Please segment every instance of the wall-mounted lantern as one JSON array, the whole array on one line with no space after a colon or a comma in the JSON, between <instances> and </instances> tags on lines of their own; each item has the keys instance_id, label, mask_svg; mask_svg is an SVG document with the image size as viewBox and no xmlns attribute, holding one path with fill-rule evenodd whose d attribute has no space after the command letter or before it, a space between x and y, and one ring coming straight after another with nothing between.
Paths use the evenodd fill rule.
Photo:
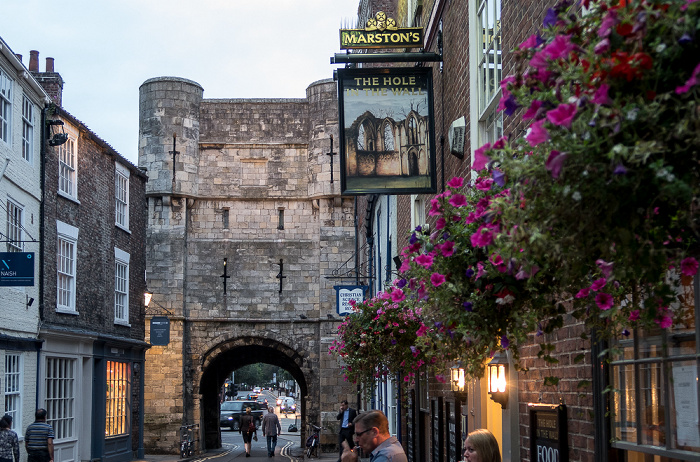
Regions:
<instances>
[{"instance_id":1,"label":"wall-mounted lantern","mask_svg":"<svg viewBox=\"0 0 700 462\"><path fill-rule=\"evenodd\" d=\"M509 365L507 356L504 352L500 352L495 354L487 366L488 386L488 392L493 401L501 404L502 409L506 408L508 400L507 380L508 368Z\"/></svg>"}]
</instances>

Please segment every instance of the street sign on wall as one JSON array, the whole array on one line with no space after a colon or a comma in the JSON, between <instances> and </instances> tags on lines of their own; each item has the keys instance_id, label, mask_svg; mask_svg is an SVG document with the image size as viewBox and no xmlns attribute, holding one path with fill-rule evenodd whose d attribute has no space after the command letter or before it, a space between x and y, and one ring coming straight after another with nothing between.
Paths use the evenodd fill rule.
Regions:
<instances>
[{"instance_id":1,"label":"street sign on wall","mask_svg":"<svg viewBox=\"0 0 700 462\"><path fill-rule=\"evenodd\" d=\"M165 346L169 344L170 332L170 322L168 318L163 316L156 316L151 319L150 326L150 339L151 345L158 346Z\"/></svg>"},{"instance_id":2,"label":"street sign on wall","mask_svg":"<svg viewBox=\"0 0 700 462\"><path fill-rule=\"evenodd\" d=\"M337 314L343 316L353 313L352 305L350 303L351 299L357 302L361 302L365 299L365 294L369 287L364 285L341 285L333 287L336 290Z\"/></svg>"},{"instance_id":3,"label":"street sign on wall","mask_svg":"<svg viewBox=\"0 0 700 462\"><path fill-rule=\"evenodd\" d=\"M34 252L2 252L0 255L0 286L34 286Z\"/></svg>"}]
</instances>

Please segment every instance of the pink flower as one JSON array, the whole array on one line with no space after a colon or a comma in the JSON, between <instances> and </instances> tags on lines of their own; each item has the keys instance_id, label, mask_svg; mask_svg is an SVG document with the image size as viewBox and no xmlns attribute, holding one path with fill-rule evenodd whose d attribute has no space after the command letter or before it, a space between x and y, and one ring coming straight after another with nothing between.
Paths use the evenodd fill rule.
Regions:
<instances>
[{"instance_id":1,"label":"pink flower","mask_svg":"<svg viewBox=\"0 0 700 462\"><path fill-rule=\"evenodd\" d=\"M466 197L464 195L460 194L454 194L449 200L450 205L454 207L463 207L467 205Z\"/></svg>"},{"instance_id":2,"label":"pink flower","mask_svg":"<svg viewBox=\"0 0 700 462\"><path fill-rule=\"evenodd\" d=\"M520 50L521 49L528 49L536 47L539 45L538 40L538 38L536 34L532 34L534 35L529 36L526 40L519 45Z\"/></svg>"},{"instance_id":3,"label":"pink flower","mask_svg":"<svg viewBox=\"0 0 700 462\"><path fill-rule=\"evenodd\" d=\"M546 115L547 119L553 124L559 126L563 126L570 129L573 119L575 118L577 111L577 107L575 103L571 103L569 104L561 104L556 108L547 112Z\"/></svg>"},{"instance_id":4,"label":"pink flower","mask_svg":"<svg viewBox=\"0 0 700 462\"><path fill-rule=\"evenodd\" d=\"M600 105L610 104L611 100L608 94L610 86L606 84L602 84L596 91L592 99L593 103Z\"/></svg>"},{"instance_id":5,"label":"pink flower","mask_svg":"<svg viewBox=\"0 0 700 462\"><path fill-rule=\"evenodd\" d=\"M663 329L669 328L673 325L672 319L671 317L667 315L663 315L656 319L655 320L655 321L659 327Z\"/></svg>"},{"instance_id":6,"label":"pink flower","mask_svg":"<svg viewBox=\"0 0 700 462\"><path fill-rule=\"evenodd\" d=\"M612 261L611 263L607 262L601 259L597 259L599 260L596 260L596 264L605 278L609 278L612 273L613 265Z\"/></svg>"},{"instance_id":7,"label":"pink flower","mask_svg":"<svg viewBox=\"0 0 700 462\"><path fill-rule=\"evenodd\" d=\"M546 169L550 172L553 178L556 179L559 177L565 161L569 154L561 153L556 150L552 150L545 164Z\"/></svg>"},{"instance_id":8,"label":"pink flower","mask_svg":"<svg viewBox=\"0 0 700 462\"><path fill-rule=\"evenodd\" d=\"M423 324L421 324L421 327L416 331L416 335L419 337L421 337L425 335L428 331L428 327Z\"/></svg>"},{"instance_id":9,"label":"pink flower","mask_svg":"<svg viewBox=\"0 0 700 462\"><path fill-rule=\"evenodd\" d=\"M397 288L393 288L391 293L391 297L392 301L397 303L402 301L406 299L404 292L401 290Z\"/></svg>"},{"instance_id":10,"label":"pink flower","mask_svg":"<svg viewBox=\"0 0 700 462\"><path fill-rule=\"evenodd\" d=\"M534 147L548 140L549 139L549 135L546 128L544 128L545 119L542 119L531 124L527 134L526 139L530 145Z\"/></svg>"},{"instance_id":11,"label":"pink flower","mask_svg":"<svg viewBox=\"0 0 700 462\"><path fill-rule=\"evenodd\" d=\"M595 300L598 307L602 310L609 310L613 305L613 297L609 294L601 292L596 296Z\"/></svg>"},{"instance_id":12,"label":"pink flower","mask_svg":"<svg viewBox=\"0 0 700 462\"><path fill-rule=\"evenodd\" d=\"M459 177L454 177L449 181L447 185L453 189L457 189L462 187L464 182L463 178Z\"/></svg>"},{"instance_id":13,"label":"pink flower","mask_svg":"<svg viewBox=\"0 0 700 462\"><path fill-rule=\"evenodd\" d=\"M602 54L608 51L610 47L610 43L608 38L604 38L604 39L597 43L594 47L594 53L598 55Z\"/></svg>"},{"instance_id":14,"label":"pink flower","mask_svg":"<svg viewBox=\"0 0 700 462\"><path fill-rule=\"evenodd\" d=\"M575 45L571 41L571 35L557 35L552 42L547 45L543 50L544 54L551 59L555 60L568 57L569 53L575 49Z\"/></svg>"},{"instance_id":15,"label":"pink flower","mask_svg":"<svg viewBox=\"0 0 700 462\"><path fill-rule=\"evenodd\" d=\"M433 273L431 276L431 282L434 287L438 287L444 283L446 279L444 275L437 273Z\"/></svg>"},{"instance_id":16,"label":"pink flower","mask_svg":"<svg viewBox=\"0 0 700 462\"><path fill-rule=\"evenodd\" d=\"M446 224L446 219L443 217L441 217L436 221L435 230L440 230L444 228Z\"/></svg>"},{"instance_id":17,"label":"pink flower","mask_svg":"<svg viewBox=\"0 0 700 462\"><path fill-rule=\"evenodd\" d=\"M638 321L640 318L640 311L638 310L635 310L631 311L628 319L632 322Z\"/></svg>"},{"instance_id":18,"label":"pink flower","mask_svg":"<svg viewBox=\"0 0 700 462\"><path fill-rule=\"evenodd\" d=\"M617 16L617 12L614 10L608 10L607 14L601 23L600 27L598 31L598 35L602 37L607 37L610 35L612 28L618 23Z\"/></svg>"},{"instance_id":19,"label":"pink flower","mask_svg":"<svg viewBox=\"0 0 700 462\"><path fill-rule=\"evenodd\" d=\"M440 215L442 212L442 207L438 199L433 198L432 200L431 198L431 208L428 213L430 217L431 216Z\"/></svg>"},{"instance_id":20,"label":"pink flower","mask_svg":"<svg viewBox=\"0 0 700 462\"><path fill-rule=\"evenodd\" d=\"M433 262L433 256L429 254L422 254L417 257L416 257L414 261L425 268L428 269L432 266Z\"/></svg>"},{"instance_id":21,"label":"pink flower","mask_svg":"<svg viewBox=\"0 0 700 462\"><path fill-rule=\"evenodd\" d=\"M452 241L447 241L442 245L441 249L442 255L445 257L451 257L454 253L454 242Z\"/></svg>"},{"instance_id":22,"label":"pink flower","mask_svg":"<svg viewBox=\"0 0 700 462\"><path fill-rule=\"evenodd\" d=\"M491 159L484 154L485 151L491 148L491 143L487 143L474 151L474 161L471 168L475 171L478 171L484 169Z\"/></svg>"},{"instance_id":23,"label":"pink flower","mask_svg":"<svg viewBox=\"0 0 700 462\"><path fill-rule=\"evenodd\" d=\"M681 261L681 271L683 275L689 276L693 276L697 273L699 265L697 260L691 257L688 257Z\"/></svg>"},{"instance_id":24,"label":"pink flower","mask_svg":"<svg viewBox=\"0 0 700 462\"><path fill-rule=\"evenodd\" d=\"M408 259L404 259L398 271L402 273L408 271L410 268L410 263Z\"/></svg>"},{"instance_id":25,"label":"pink flower","mask_svg":"<svg viewBox=\"0 0 700 462\"><path fill-rule=\"evenodd\" d=\"M471 235L470 239L473 247L485 247L492 244L494 239L493 233L492 229L485 225L481 225L475 233Z\"/></svg>"},{"instance_id":26,"label":"pink flower","mask_svg":"<svg viewBox=\"0 0 700 462\"><path fill-rule=\"evenodd\" d=\"M700 62L695 68L692 73L691 77L686 81L685 85L677 87L675 90L675 94L680 94L688 92L690 88L698 84L698 74L700 74Z\"/></svg>"},{"instance_id":27,"label":"pink flower","mask_svg":"<svg viewBox=\"0 0 700 462\"><path fill-rule=\"evenodd\" d=\"M590 288L586 287L587 288L582 288L575 296L575 298L585 298L589 296L590 292Z\"/></svg>"},{"instance_id":28,"label":"pink flower","mask_svg":"<svg viewBox=\"0 0 700 462\"><path fill-rule=\"evenodd\" d=\"M533 119L536 117L537 113L542 106L543 102L539 100L534 100L531 104L529 108L527 110L523 115L523 120L528 120Z\"/></svg>"},{"instance_id":29,"label":"pink flower","mask_svg":"<svg viewBox=\"0 0 700 462\"><path fill-rule=\"evenodd\" d=\"M482 263L480 262L478 263L477 264L477 272L475 280L479 280L478 279L486 274L486 272Z\"/></svg>"},{"instance_id":30,"label":"pink flower","mask_svg":"<svg viewBox=\"0 0 700 462\"><path fill-rule=\"evenodd\" d=\"M596 292L601 290L602 289L606 286L607 282L605 278L600 278L593 282L591 286L591 290L596 291Z\"/></svg>"}]
</instances>

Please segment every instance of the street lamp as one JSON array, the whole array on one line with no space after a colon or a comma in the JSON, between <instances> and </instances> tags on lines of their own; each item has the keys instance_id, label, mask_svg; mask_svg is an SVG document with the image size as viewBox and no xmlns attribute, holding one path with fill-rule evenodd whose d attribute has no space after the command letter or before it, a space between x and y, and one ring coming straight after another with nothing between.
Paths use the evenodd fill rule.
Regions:
<instances>
[{"instance_id":1,"label":"street lamp","mask_svg":"<svg viewBox=\"0 0 700 462\"><path fill-rule=\"evenodd\" d=\"M467 393L465 389L465 371L460 362L459 362L450 369L450 383L451 391L455 394L456 398L462 401L466 401L466 397Z\"/></svg>"},{"instance_id":2,"label":"street lamp","mask_svg":"<svg viewBox=\"0 0 700 462\"><path fill-rule=\"evenodd\" d=\"M153 293L145 290L144 295L144 305L148 313L148 310L149 306L152 302L154 304L163 311L169 315L173 317L173 313L169 310L151 298L153 298ZM155 310L157 314L162 314L156 310ZM153 312L153 308L151 311Z\"/></svg>"},{"instance_id":3,"label":"street lamp","mask_svg":"<svg viewBox=\"0 0 700 462\"><path fill-rule=\"evenodd\" d=\"M493 401L501 404L502 409L506 408L508 400L507 379L508 367L509 365L507 355L503 352L497 352L487 366L488 386L488 392Z\"/></svg>"}]
</instances>

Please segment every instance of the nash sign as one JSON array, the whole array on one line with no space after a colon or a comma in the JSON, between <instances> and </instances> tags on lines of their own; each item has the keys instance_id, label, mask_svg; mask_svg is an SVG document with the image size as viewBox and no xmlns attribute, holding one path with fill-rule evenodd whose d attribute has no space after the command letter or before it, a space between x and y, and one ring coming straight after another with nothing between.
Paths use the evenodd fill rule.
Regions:
<instances>
[{"instance_id":1,"label":"nash sign","mask_svg":"<svg viewBox=\"0 0 700 462\"><path fill-rule=\"evenodd\" d=\"M2 252L0 255L0 286L34 286L34 252Z\"/></svg>"}]
</instances>

